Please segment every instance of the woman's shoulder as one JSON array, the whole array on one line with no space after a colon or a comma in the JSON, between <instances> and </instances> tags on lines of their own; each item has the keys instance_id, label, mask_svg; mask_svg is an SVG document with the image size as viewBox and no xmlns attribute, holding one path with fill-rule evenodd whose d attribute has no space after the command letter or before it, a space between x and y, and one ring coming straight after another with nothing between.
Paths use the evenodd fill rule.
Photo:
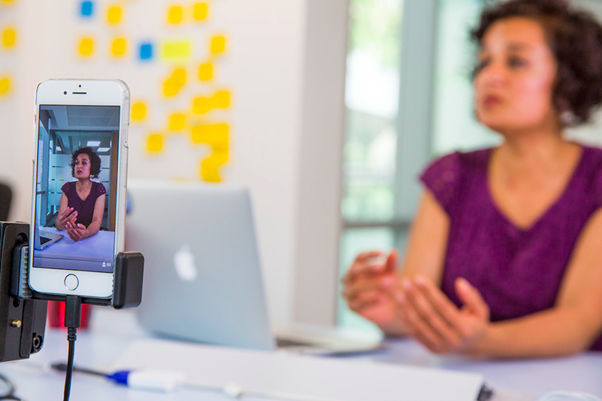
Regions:
<instances>
[{"instance_id":1,"label":"woman's shoulder","mask_svg":"<svg viewBox=\"0 0 602 401\"><path fill-rule=\"evenodd\" d=\"M99 196L106 194L106 189L104 185L100 182L92 181L92 184L94 188L94 192Z\"/></svg>"},{"instance_id":2,"label":"woman's shoulder","mask_svg":"<svg viewBox=\"0 0 602 401\"><path fill-rule=\"evenodd\" d=\"M74 187L75 183L76 182L66 182L61 188L62 192L63 192L67 195L69 195Z\"/></svg>"},{"instance_id":3,"label":"woman's shoulder","mask_svg":"<svg viewBox=\"0 0 602 401\"><path fill-rule=\"evenodd\" d=\"M481 172L486 171L490 154L493 148L486 148L470 151L458 151L441 156L430 162L423 174L430 174L461 175L465 173L476 171Z\"/></svg>"}]
</instances>

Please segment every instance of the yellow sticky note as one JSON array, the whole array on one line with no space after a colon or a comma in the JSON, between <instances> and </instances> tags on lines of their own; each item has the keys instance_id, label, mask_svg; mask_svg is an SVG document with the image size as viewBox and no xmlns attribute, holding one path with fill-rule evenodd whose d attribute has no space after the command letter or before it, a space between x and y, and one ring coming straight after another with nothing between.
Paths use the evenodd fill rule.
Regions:
<instances>
[{"instance_id":1,"label":"yellow sticky note","mask_svg":"<svg viewBox=\"0 0 602 401\"><path fill-rule=\"evenodd\" d=\"M145 119L146 117L146 104L142 102L137 102L132 104L131 113L131 120L134 121L141 121Z\"/></svg>"},{"instance_id":2,"label":"yellow sticky note","mask_svg":"<svg viewBox=\"0 0 602 401\"><path fill-rule=\"evenodd\" d=\"M176 84L180 87L184 86L186 84L187 74L186 69L184 68L175 68L172 74L172 78Z\"/></svg>"},{"instance_id":3,"label":"yellow sticky note","mask_svg":"<svg viewBox=\"0 0 602 401\"><path fill-rule=\"evenodd\" d=\"M10 92L12 84L10 78L6 76L2 76L4 77L0 77L0 96L2 96L6 95Z\"/></svg>"},{"instance_id":4,"label":"yellow sticky note","mask_svg":"<svg viewBox=\"0 0 602 401\"><path fill-rule=\"evenodd\" d=\"M164 140L163 135L159 134L152 134L148 136L147 141L147 150L152 153L157 153L163 150L164 144Z\"/></svg>"},{"instance_id":5,"label":"yellow sticky note","mask_svg":"<svg viewBox=\"0 0 602 401\"><path fill-rule=\"evenodd\" d=\"M174 59L181 60L188 59L191 55L191 50L192 46L190 40L178 41L168 41L161 43L161 48L160 57L165 60L169 60Z\"/></svg>"},{"instance_id":6,"label":"yellow sticky note","mask_svg":"<svg viewBox=\"0 0 602 401\"><path fill-rule=\"evenodd\" d=\"M85 37L80 40L79 45L78 51L81 56L86 56L84 57L90 56L93 54L94 50L94 40L89 37Z\"/></svg>"},{"instance_id":7,"label":"yellow sticky note","mask_svg":"<svg viewBox=\"0 0 602 401\"><path fill-rule=\"evenodd\" d=\"M112 6L108 8L107 16L107 20L109 24L118 24L121 22L122 18L122 8L119 6Z\"/></svg>"},{"instance_id":8,"label":"yellow sticky note","mask_svg":"<svg viewBox=\"0 0 602 401\"><path fill-rule=\"evenodd\" d=\"M125 55L127 50L127 42L125 38L116 38L112 40L111 50L111 54L116 57L121 57Z\"/></svg>"},{"instance_id":9,"label":"yellow sticky note","mask_svg":"<svg viewBox=\"0 0 602 401\"><path fill-rule=\"evenodd\" d=\"M16 0L1 0L1 4L11 4L16 2Z\"/></svg>"},{"instance_id":10,"label":"yellow sticky note","mask_svg":"<svg viewBox=\"0 0 602 401\"><path fill-rule=\"evenodd\" d=\"M197 125L192 128L192 134L191 139L194 144L206 144L211 146L214 150L222 152L227 152L229 147L229 125L225 123L219 123L217 124L205 124Z\"/></svg>"},{"instance_id":11,"label":"yellow sticky note","mask_svg":"<svg viewBox=\"0 0 602 401\"><path fill-rule=\"evenodd\" d=\"M211 53L214 54L221 54L225 52L226 50L226 37L222 35L217 35L213 37L212 37L210 45Z\"/></svg>"},{"instance_id":12,"label":"yellow sticky note","mask_svg":"<svg viewBox=\"0 0 602 401\"><path fill-rule=\"evenodd\" d=\"M213 78L214 72L214 68L212 63L201 63L199 67L199 80L203 82L211 81Z\"/></svg>"},{"instance_id":13,"label":"yellow sticky note","mask_svg":"<svg viewBox=\"0 0 602 401\"><path fill-rule=\"evenodd\" d=\"M212 102L214 107L219 108L228 108L230 105L231 96L229 91L225 90L220 90L222 91L219 91L214 94Z\"/></svg>"},{"instance_id":14,"label":"yellow sticky note","mask_svg":"<svg viewBox=\"0 0 602 401\"><path fill-rule=\"evenodd\" d=\"M15 29L11 27L12 28L7 28L2 31L2 45L7 48L11 48L15 46L17 39L17 34Z\"/></svg>"},{"instance_id":15,"label":"yellow sticky note","mask_svg":"<svg viewBox=\"0 0 602 401\"><path fill-rule=\"evenodd\" d=\"M179 91L181 87L178 84L174 79L171 77L164 81L163 88L163 92L164 96L168 97L172 97L178 94Z\"/></svg>"},{"instance_id":16,"label":"yellow sticky note","mask_svg":"<svg viewBox=\"0 0 602 401\"><path fill-rule=\"evenodd\" d=\"M192 109L193 113L198 114L205 114L209 112L212 108L212 102L210 98L202 97L197 97L193 99L193 105Z\"/></svg>"},{"instance_id":17,"label":"yellow sticky note","mask_svg":"<svg viewBox=\"0 0 602 401\"><path fill-rule=\"evenodd\" d=\"M194 4L193 13L193 17L195 21L203 21L207 19L208 15L208 4L203 2L199 2L201 3L196 3Z\"/></svg>"},{"instance_id":18,"label":"yellow sticky note","mask_svg":"<svg viewBox=\"0 0 602 401\"><path fill-rule=\"evenodd\" d=\"M200 162L200 173L201 179L208 182L218 183L223 181L219 173L219 167L228 162L229 156L227 152L218 152L214 151L209 157Z\"/></svg>"},{"instance_id":19,"label":"yellow sticky note","mask_svg":"<svg viewBox=\"0 0 602 401\"><path fill-rule=\"evenodd\" d=\"M186 118L184 114L179 113L175 113L170 116L169 121L169 129L172 131L179 131L185 128L186 122Z\"/></svg>"},{"instance_id":20,"label":"yellow sticky note","mask_svg":"<svg viewBox=\"0 0 602 401\"><path fill-rule=\"evenodd\" d=\"M167 19L170 24L179 24L182 22L183 18L183 8L180 6L171 6L168 11L168 15Z\"/></svg>"}]
</instances>

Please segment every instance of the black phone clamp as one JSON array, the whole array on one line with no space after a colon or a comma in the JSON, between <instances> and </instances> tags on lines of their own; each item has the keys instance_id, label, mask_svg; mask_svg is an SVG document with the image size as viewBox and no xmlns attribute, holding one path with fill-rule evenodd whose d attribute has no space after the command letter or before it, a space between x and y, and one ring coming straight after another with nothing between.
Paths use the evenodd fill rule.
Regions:
<instances>
[{"instance_id":1,"label":"black phone clamp","mask_svg":"<svg viewBox=\"0 0 602 401\"><path fill-rule=\"evenodd\" d=\"M32 291L28 285L29 223L0 222L0 362L24 359L41 350L43 344L48 300L65 301L67 296L43 294ZM114 290L112 299L81 298L81 303L93 305L110 306L116 309L135 308L141 303L144 262L143 254L136 252L124 252L117 255L114 268Z\"/></svg>"}]
</instances>

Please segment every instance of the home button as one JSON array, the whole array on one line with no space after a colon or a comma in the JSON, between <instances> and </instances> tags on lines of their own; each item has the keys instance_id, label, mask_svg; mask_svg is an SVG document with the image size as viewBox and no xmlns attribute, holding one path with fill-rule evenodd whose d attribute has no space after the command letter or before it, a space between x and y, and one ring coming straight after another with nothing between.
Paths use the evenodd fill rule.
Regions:
<instances>
[{"instance_id":1,"label":"home button","mask_svg":"<svg viewBox=\"0 0 602 401\"><path fill-rule=\"evenodd\" d=\"M68 290L73 291L78 288L79 284L79 281L77 276L73 274L68 274L70 275L67 275L64 281L65 286Z\"/></svg>"}]
</instances>

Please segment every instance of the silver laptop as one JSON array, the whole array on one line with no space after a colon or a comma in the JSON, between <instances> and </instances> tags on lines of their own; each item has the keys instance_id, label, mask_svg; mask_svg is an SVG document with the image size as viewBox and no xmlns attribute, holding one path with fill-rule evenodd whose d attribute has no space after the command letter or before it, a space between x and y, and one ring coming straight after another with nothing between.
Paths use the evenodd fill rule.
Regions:
<instances>
[{"instance_id":1,"label":"silver laptop","mask_svg":"<svg viewBox=\"0 0 602 401\"><path fill-rule=\"evenodd\" d=\"M64 236L61 234L56 233L39 229L36 225L34 236L34 249L41 250L62 239Z\"/></svg>"},{"instance_id":2,"label":"silver laptop","mask_svg":"<svg viewBox=\"0 0 602 401\"><path fill-rule=\"evenodd\" d=\"M243 187L145 181L128 182L128 200L131 209L126 218L126 250L141 251L145 258L143 301L137 312L139 323L150 331L182 339L213 344L263 350L274 350L278 344L269 323L249 194ZM295 327L282 327L278 329L283 336L281 344L300 352L315 353L339 353L365 351L379 347L380 338L342 335L334 330L318 330Z\"/></svg>"}]
</instances>

